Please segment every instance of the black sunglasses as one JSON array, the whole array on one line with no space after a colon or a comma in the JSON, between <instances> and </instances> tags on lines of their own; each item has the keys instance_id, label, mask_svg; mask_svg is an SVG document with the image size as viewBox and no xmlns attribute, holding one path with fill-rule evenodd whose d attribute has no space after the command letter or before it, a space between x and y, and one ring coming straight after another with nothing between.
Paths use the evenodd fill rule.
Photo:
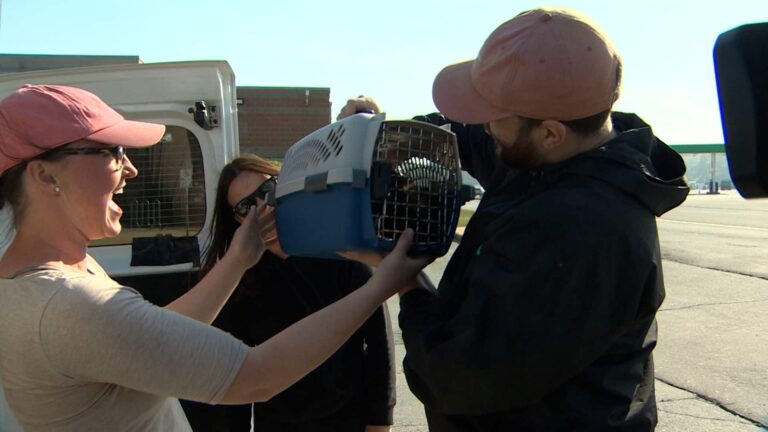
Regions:
<instances>
[{"instance_id":1,"label":"black sunglasses","mask_svg":"<svg viewBox=\"0 0 768 432\"><path fill-rule=\"evenodd\" d=\"M71 155L84 154L88 155L97 154L108 154L112 156L119 165L123 164L125 156L125 148L122 146L115 146L113 147L82 147L60 148L55 149L54 152L60 154Z\"/></svg>"},{"instance_id":2,"label":"black sunglasses","mask_svg":"<svg viewBox=\"0 0 768 432\"><path fill-rule=\"evenodd\" d=\"M270 176L253 192L238 202L232 209L233 213L242 217L246 217L250 207L256 205L258 199L264 200L268 194L276 190L277 176Z\"/></svg>"}]
</instances>

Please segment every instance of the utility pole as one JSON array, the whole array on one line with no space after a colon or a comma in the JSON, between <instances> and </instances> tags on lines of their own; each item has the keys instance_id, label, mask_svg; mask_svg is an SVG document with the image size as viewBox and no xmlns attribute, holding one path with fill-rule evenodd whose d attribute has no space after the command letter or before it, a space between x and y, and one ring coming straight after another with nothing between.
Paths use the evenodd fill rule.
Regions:
<instances>
[{"instance_id":1,"label":"utility pole","mask_svg":"<svg viewBox=\"0 0 768 432\"><path fill-rule=\"evenodd\" d=\"M708 194L719 194L719 188L716 179L716 153L711 153L710 181L709 190Z\"/></svg>"}]
</instances>

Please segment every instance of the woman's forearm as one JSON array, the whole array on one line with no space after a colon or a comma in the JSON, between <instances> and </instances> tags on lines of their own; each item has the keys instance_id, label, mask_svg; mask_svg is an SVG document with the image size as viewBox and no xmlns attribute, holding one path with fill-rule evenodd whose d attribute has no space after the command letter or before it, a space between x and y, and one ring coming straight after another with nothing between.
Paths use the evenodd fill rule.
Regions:
<instances>
[{"instance_id":1,"label":"woman's forearm","mask_svg":"<svg viewBox=\"0 0 768 432\"><path fill-rule=\"evenodd\" d=\"M264 251L262 232L271 230L274 223L271 211L262 204L258 207L250 207L248 214L234 234L229 248L223 256L194 288L165 307L170 310L208 324L212 323L238 284L245 271L257 263Z\"/></svg>"},{"instance_id":2,"label":"woman's forearm","mask_svg":"<svg viewBox=\"0 0 768 432\"><path fill-rule=\"evenodd\" d=\"M345 342L379 305L413 279L420 270L432 260L426 257L411 258L406 254L413 238L413 231L408 229L401 236L392 252L380 263L375 274L361 287L334 303L292 325L260 345L252 348L234 381L230 386L222 402L232 404L267 400L296 382L323 362ZM367 254L350 254L363 257Z\"/></svg>"},{"instance_id":3,"label":"woman's forearm","mask_svg":"<svg viewBox=\"0 0 768 432\"><path fill-rule=\"evenodd\" d=\"M276 394L292 385L328 358L340 347L389 295L375 280L371 279L368 283L340 300L292 325L260 345L253 347L222 403L233 404L267 400Z\"/></svg>"},{"instance_id":4,"label":"woman's forearm","mask_svg":"<svg viewBox=\"0 0 768 432\"><path fill-rule=\"evenodd\" d=\"M228 299L239 282L244 272L242 264L237 262L230 254L226 255L189 291L165 307L167 309L208 324L212 323Z\"/></svg>"}]
</instances>

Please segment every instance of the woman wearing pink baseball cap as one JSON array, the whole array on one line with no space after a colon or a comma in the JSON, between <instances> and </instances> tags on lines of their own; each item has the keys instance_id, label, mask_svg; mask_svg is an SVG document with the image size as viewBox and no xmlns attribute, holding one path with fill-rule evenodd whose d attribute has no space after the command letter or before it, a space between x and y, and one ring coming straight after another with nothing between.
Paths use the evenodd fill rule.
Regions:
<instances>
[{"instance_id":1,"label":"woman wearing pink baseball cap","mask_svg":"<svg viewBox=\"0 0 768 432\"><path fill-rule=\"evenodd\" d=\"M300 321L257 347L251 348L210 325L246 270L259 260L264 250L263 234L271 231L274 221L267 207L251 208L234 237L228 251L197 286L164 308L152 305L130 288L118 285L86 252L89 241L119 235L121 208L112 200L138 172L124 152L126 147L145 147L155 144L164 134L164 126L126 120L93 94L77 88L51 85L26 85L0 102L0 198L12 207L16 236L0 262L0 374L10 407L26 431L131 430L191 430L176 397L214 404L246 403L267 400L302 377L331 355L384 300L411 281L427 260L408 258L405 253L412 237L410 231L364 286L328 307Z\"/></svg>"}]
</instances>

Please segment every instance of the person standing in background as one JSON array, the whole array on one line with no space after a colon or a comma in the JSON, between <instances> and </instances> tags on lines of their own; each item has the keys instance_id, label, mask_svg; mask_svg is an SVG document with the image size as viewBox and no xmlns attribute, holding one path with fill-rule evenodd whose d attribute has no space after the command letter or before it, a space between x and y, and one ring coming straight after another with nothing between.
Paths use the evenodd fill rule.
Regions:
<instances>
[{"instance_id":1,"label":"person standing in background","mask_svg":"<svg viewBox=\"0 0 768 432\"><path fill-rule=\"evenodd\" d=\"M394 347L389 316L386 305L382 305L330 358L301 380L270 400L247 405L215 406L187 401L181 402L195 432L215 431L242 432L253 430L261 432L386 432L390 430L395 402L395 380ZM372 276L369 267L350 260L289 257L282 251L277 234L271 232L264 256L256 265L247 270L235 291L213 324L252 346L260 344L302 318L334 302L362 286ZM201 271L202 276L210 271L225 254L237 229L243 221L250 206L263 204L268 194L274 191L279 171L275 165L253 154L242 154L224 167L218 181L210 240Z\"/></svg>"}]
</instances>

